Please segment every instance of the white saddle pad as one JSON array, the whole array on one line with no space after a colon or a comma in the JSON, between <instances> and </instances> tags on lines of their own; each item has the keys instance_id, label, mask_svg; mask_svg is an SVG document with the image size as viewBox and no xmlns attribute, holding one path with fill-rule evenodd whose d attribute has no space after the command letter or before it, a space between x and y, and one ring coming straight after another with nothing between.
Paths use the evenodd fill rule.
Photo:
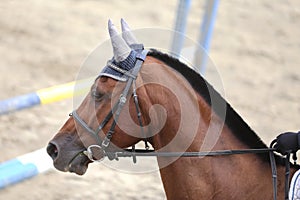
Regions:
<instances>
[{"instance_id":1,"label":"white saddle pad","mask_svg":"<svg viewBox=\"0 0 300 200\"><path fill-rule=\"evenodd\" d=\"M293 176L290 186L289 193L289 200L300 200L300 170L298 170Z\"/></svg>"}]
</instances>

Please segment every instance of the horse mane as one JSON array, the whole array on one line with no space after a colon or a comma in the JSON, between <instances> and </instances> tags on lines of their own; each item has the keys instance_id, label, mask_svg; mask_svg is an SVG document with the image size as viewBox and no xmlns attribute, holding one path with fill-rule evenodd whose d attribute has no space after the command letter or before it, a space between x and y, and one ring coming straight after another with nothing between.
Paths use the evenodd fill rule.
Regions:
<instances>
[{"instance_id":1,"label":"horse mane","mask_svg":"<svg viewBox=\"0 0 300 200\"><path fill-rule=\"evenodd\" d=\"M266 144L261 140L258 136L241 117L221 95L214 89L212 85L207 82L203 77L185 64L180 61L176 58L169 55L161 52L155 49L151 49L148 53L148 55L157 59L163 62L168 66L172 68L178 72L189 82L193 89L199 93L211 107L211 96L215 97L214 98L214 102L216 102L212 108L217 115L223 120L228 127L238 139L251 148L256 149L263 148L267 148ZM276 154L275 157L277 162L283 165L286 165L283 157ZM259 154L259 155L264 161L269 162L269 154L265 153ZM217 107L219 105L226 105L226 112L224 117L224 108Z\"/></svg>"}]
</instances>

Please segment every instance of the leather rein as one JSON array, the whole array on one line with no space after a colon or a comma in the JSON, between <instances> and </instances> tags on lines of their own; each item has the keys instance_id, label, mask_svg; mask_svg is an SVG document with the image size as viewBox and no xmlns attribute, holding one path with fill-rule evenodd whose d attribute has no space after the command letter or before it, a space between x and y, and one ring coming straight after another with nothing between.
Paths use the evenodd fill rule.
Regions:
<instances>
[{"instance_id":1,"label":"leather rein","mask_svg":"<svg viewBox=\"0 0 300 200\"><path fill-rule=\"evenodd\" d=\"M273 188L273 199L277 200L277 174L276 163L274 154L275 148L273 148L274 144L274 140L271 144L270 148L250 149L228 150L224 150L196 152L161 152L149 149L148 142L143 127L136 89L135 81L148 52L146 49L141 52L137 53L135 65L131 71L126 71L111 63L108 63L108 66L128 77L126 85L119 99L112 108L100 124L96 130L94 130L87 125L80 117L75 110L70 114L75 120L82 127L96 139L97 144L89 146L86 151L81 152L84 154L92 161L101 161L105 156L112 160L117 160L121 157L132 157L135 164L138 157L192 157L217 156L240 154L252 154L269 153L272 174ZM108 151L107 149L113 136L121 111L126 102L131 88L134 88L132 93L138 118L138 120L141 130L141 135L145 144L145 149L136 149L134 144L130 149L125 149L118 151ZM290 155L288 154L285 158L286 163L285 192L285 199L288 200L289 185L290 165L289 159ZM112 117L113 118L113 122L109 130L103 140L100 138L99 133ZM100 153L101 157L100 159L96 158L95 152Z\"/></svg>"}]
</instances>

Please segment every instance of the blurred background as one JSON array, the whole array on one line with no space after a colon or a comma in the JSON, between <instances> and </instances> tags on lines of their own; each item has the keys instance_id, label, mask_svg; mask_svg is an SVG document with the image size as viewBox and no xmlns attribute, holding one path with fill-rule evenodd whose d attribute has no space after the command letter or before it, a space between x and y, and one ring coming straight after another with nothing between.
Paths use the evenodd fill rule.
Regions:
<instances>
[{"instance_id":1,"label":"blurred background","mask_svg":"<svg viewBox=\"0 0 300 200\"><path fill-rule=\"evenodd\" d=\"M226 0L219 3L209 56L216 65L222 79L226 99L267 144L280 133L286 131L296 131L300 129L300 39L300 2L296 0L279 1L263 0ZM32 92L42 88L69 82L75 80L84 60L97 45L109 38L107 31L107 21L110 17L120 29L119 20L124 17L132 29L151 28L174 29L178 1L138 0L111 1L98 0L56 0L52 1L34 0L21 1L3 0L0 4L0 100ZM46 200L65 199L164 199L165 196L158 172L137 175L118 172L100 164L92 164L84 177L52 170L18 184L0 190L0 198L12 200L21 199L42 199ZM58 102L0 116L0 163L43 147L62 125L73 108L72 99ZM186 36L197 42L205 6L205 0L192 0L187 22Z\"/></svg>"}]
</instances>

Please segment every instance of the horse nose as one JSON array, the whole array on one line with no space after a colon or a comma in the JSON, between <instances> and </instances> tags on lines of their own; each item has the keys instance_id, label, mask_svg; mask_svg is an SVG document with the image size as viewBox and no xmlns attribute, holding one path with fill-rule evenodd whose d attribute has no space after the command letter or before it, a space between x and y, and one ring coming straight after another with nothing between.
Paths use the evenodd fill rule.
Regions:
<instances>
[{"instance_id":1,"label":"horse nose","mask_svg":"<svg viewBox=\"0 0 300 200\"><path fill-rule=\"evenodd\" d=\"M57 158L58 154L58 150L57 145L53 144L55 143L50 142L49 143L46 150L47 150L47 152L52 159L55 160Z\"/></svg>"}]
</instances>

